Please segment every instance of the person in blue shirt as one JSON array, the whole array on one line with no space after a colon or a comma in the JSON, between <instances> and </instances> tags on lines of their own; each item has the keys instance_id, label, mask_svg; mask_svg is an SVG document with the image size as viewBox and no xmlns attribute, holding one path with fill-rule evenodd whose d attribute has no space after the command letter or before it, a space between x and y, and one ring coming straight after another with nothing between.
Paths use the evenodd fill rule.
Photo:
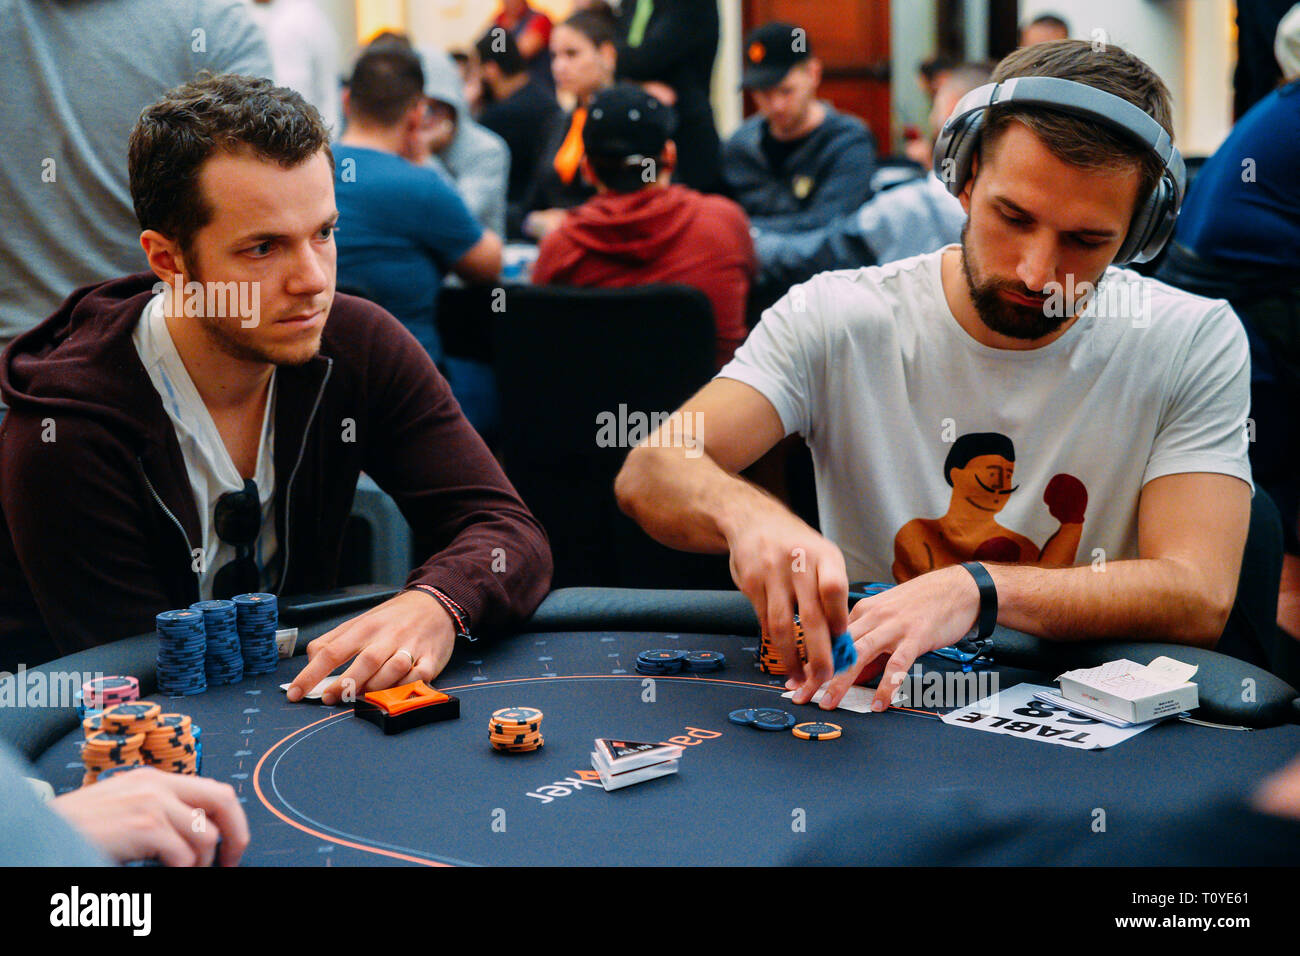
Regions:
<instances>
[{"instance_id":1,"label":"person in blue shirt","mask_svg":"<svg viewBox=\"0 0 1300 956\"><path fill-rule=\"evenodd\" d=\"M490 282L500 277L503 245L496 234L480 226L453 187L434 169L424 165L437 130L423 94L424 74L419 55L398 43L369 48L357 61L344 101L347 129L334 150L336 198L340 215L337 237L339 287L374 301L396 316L413 333L447 377L469 420L482 431L494 413L488 401L476 401L464 384L473 377L463 369L463 361L445 356L436 321L437 298L445 276L451 272L470 282Z\"/></svg>"},{"instance_id":2,"label":"person in blue shirt","mask_svg":"<svg viewBox=\"0 0 1300 956\"><path fill-rule=\"evenodd\" d=\"M1190 187L1167 255L1156 273L1158 279L1198 294L1228 300L1245 328L1251 347L1251 426L1247 434L1254 480L1274 498L1282 515L1285 547L1282 591L1279 597L1279 625L1300 640L1300 474L1295 465L1300 433L1295 412L1300 405L1300 181L1294 164L1300 153L1300 75L1292 75L1287 82L1259 101L1238 121L1217 151L1206 161Z\"/></svg>"}]
</instances>

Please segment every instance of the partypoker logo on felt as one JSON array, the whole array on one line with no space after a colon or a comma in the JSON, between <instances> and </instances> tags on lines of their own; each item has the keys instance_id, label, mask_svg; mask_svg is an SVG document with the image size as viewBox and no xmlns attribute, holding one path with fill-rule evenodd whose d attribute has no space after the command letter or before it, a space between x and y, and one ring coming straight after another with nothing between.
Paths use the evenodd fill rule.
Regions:
<instances>
[{"instance_id":1,"label":"partypoker logo on felt","mask_svg":"<svg viewBox=\"0 0 1300 956\"><path fill-rule=\"evenodd\" d=\"M568 796L587 787L592 787L603 792L603 788L596 770L576 770L570 776L539 787L525 793L526 797L535 798L546 805L558 798ZM659 743L664 745L697 746L707 740L715 739L722 736L721 732L686 726L685 734L673 736Z\"/></svg>"}]
</instances>

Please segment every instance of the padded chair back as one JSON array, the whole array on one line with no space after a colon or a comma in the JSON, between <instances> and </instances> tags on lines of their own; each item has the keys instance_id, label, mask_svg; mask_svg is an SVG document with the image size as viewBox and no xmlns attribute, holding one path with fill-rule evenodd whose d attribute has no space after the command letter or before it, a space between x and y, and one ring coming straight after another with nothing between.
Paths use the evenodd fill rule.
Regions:
<instances>
[{"instance_id":1,"label":"padded chair back","mask_svg":"<svg viewBox=\"0 0 1300 956\"><path fill-rule=\"evenodd\" d=\"M629 451L653 426L634 432L639 417L670 413L708 381L714 372L715 326L709 299L696 288L654 285L620 289L541 287L507 288L502 310L492 312L492 348L500 392L504 431L501 445L506 472L548 532L556 562L555 587L582 585L640 587L725 588L732 586L725 557L684 554L658 545L617 509L612 482Z\"/></svg>"}]
</instances>

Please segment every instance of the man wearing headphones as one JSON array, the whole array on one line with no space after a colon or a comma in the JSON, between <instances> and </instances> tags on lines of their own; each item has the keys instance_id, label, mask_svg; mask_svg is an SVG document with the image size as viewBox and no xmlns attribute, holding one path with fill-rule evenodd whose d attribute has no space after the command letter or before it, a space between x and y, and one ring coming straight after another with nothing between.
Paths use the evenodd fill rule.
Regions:
<instances>
[{"instance_id":1,"label":"man wearing headphones","mask_svg":"<svg viewBox=\"0 0 1300 956\"><path fill-rule=\"evenodd\" d=\"M794 704L804 704L830 679L821 707L834 709L863 668L883 655L889 658L872 707L881 711L917 656L1000 624L1056 640L1143 638L1204 646L1249 656L1225 630L1236 592L1253 493L1246 444L1249 376L1247 339L1227 303L1186 294L1117 266L1154 257L1172 229L1183 188L1182 160L1172 147L1169 91L1146 63L1119 49L1063 39L1019 50L1000 62L991 82L959 102L936 143L934 168L968 213L960 245L872 268L824 273L792 290L767 313L733 360L681 410L702 415L705 455L691 454L669 424L630 454L615 487L621 506L659 541L683 550L730 553L733 576L787 662L796 661L791 616L801 615L809 661L790 667ZM797 431L813 450L822 535L737 475L777 442ZM849 580L892 581L899 547L921 572L848 608ZM859 663L833 678L829 639L847 630L856 642ZM1051 538L1067 531L1077 543L1070 567L1042 559ZM958 463L949 455L963 435L979 439ZM935 528L936 541L903 529ZM970 491L955 508L955 491L969 481Z\"/></svg>"}]
</instances>

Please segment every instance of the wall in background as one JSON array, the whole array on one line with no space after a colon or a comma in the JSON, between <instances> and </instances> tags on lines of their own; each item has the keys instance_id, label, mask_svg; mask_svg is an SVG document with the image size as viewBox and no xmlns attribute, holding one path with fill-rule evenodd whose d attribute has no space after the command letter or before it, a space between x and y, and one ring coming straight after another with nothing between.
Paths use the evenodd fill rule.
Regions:
<instances>
[{"instance_id":1,"label":"wall in background","mask_svg":"<svg viewBox=\"0 0 1300 956\"><path fill-rule=\"evenodd\" d=\"M1083 39L1103 38L1139 56L1159 74L1169 88L1174 102L1175 140L1185 155L1203 155L1213 152L1231 128L1232 76L1235 54L1232 40L1234 4L1229 0L1027 0L1021 3L1021 23L1047 12L1059 14L1070 23L1072 37Z\"/></svg>"}]
</instances>

